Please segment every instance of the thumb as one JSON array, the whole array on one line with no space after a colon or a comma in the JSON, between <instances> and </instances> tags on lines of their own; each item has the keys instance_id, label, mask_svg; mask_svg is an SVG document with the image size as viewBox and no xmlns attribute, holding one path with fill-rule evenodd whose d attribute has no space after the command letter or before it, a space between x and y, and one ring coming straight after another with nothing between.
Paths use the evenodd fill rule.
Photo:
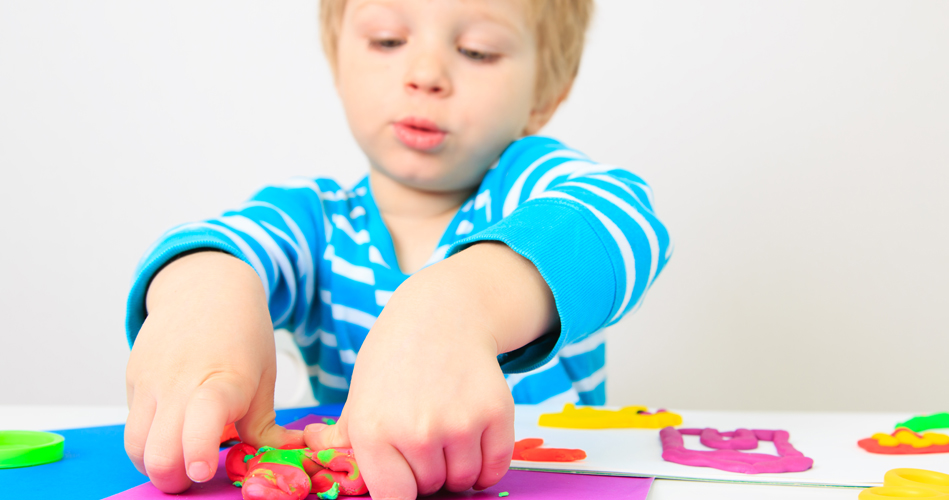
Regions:
<instances>
[{"instance_id":1,"label":"thumb","mask_svg":"<svg viewBox=\"0 0 949 500\"><path fill-rule=\"evenodd\" d=\"M289 430L275 423L276 415L273 402L275 377L275 371L267 370L262 377L257 392L250 404L247 413L234 424L242 441L256 448L263 446L268 446L276 448L305 448L302 431L296 430Z\"/></svg>"},{"instance_id":2,"label":"thumb","mask_svg":"<svg viewBox=\"0 0 949 500\"><path fill-rule=\"evenodd\" d=\"M307 425L303 432L303 438L307 447L313 450L322 450L332 448L351 448L351 443L348 434L348 421L345 410L335 424L329 425L320 423Z\"/></svg>"}]
</instances>

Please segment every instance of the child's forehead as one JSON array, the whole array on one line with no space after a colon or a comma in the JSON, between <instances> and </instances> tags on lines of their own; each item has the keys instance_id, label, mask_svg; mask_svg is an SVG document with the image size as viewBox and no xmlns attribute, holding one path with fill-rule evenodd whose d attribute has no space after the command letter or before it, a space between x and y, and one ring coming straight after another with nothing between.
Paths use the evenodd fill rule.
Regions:
<instances>
[{"instance_id":1,"label":"child's forehead","mask_svg":"<svg viewBox=\"0 0 949 500\"><path fill-rule=\"evenodd\" d=\"M518 31L527 27L531 14L527 0L346 0L346 10L354 16L386 15L404 18L424 14L425 22L491 22Z\"/></svg>"}]
</instances>

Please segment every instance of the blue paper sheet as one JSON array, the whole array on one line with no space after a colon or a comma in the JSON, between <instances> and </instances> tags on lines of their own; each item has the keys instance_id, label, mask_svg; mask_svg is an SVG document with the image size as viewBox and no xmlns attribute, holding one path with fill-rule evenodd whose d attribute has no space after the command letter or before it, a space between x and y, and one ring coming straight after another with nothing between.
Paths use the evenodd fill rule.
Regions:
<instances>
[{"instance_id":1,"label":"blue paper sheet","mask_svg":"<svg viewBox=\"0 0 949 500\"><path fill-rule=\"evenodd\" d=\"M65 437L64 460L50 464L16 469L0 469L0 499L41 499L98 500L144 483L149 479L136 470L127 456L124 447L124 425L109 426L53 431ZM277 410L276 423L284 425L311 414L339 415L343 405L327 405L310 408ZM86 481L87 477L99 477L98 481Z\"/></svg>"}]
</instances>

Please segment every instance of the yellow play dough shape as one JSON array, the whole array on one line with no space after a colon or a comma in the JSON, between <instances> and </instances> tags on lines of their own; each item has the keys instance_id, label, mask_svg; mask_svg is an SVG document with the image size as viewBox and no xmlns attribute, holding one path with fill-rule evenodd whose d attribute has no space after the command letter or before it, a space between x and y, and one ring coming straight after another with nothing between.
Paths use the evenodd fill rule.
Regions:
<instances>
[{"instance_id":1,"label":"yellow play dough shape","mask_svg":"<svg viewBox=\"0 0 949 500\"><path fill-rule=\"evenodd\" d=\"M873 439L877 440L878 444L882 446L889 447L895 447L899 445L900 441L895 437L889 434L881 433L877 433L872 436Z\"/></svg>"},{"instance_id":2,"label":"yellow play dough shape","mask_svg":"<svg viewBox=\"0 0 949 500\"><path fill-rule=\"evenodd\" d=\"M928 470L907 468L889 470L884 477L884 486L905 487L927 489L945 494L949 494L949 474L942 473Z\"/></svg>"},{"instance_id":3,"label":"yellow play dough shape","mask_svg":"<svg viewBox=\"0 0 949 500\"><path fill-rule=\"evenodd\" d=\"M589 407L576 408L574 404L568 402L560 413L541 414L538 425L544 427L580 429L607 429L630 428L658 429L670 426L677 426L682 424L682 419L680 415L665 411L647 414L647 408L642 406L630 406L617 410L606 410Z\"/></svg>"},{"instance_id":4,"label":"yellow play dough shape","mask_svg":"<svg viewBox=\"0 0 949 500\"><path fill-rule=\"evenodd\" d=\"M928 439L930 441L935 445L945 445L949 444L949 435L944 434L940 433L930 432L926 432L922 434L924 439Z\"/></svg>"},{"instance_id":5,"label":"yellow play dough shape","mask_svg":"<svg viewBox=\"0 0 949 500\"><path fill-rule=\"evenodd\" d=\"M949 436L940 433L928 432L919 437L913 432L906 430L901 430L896 433L895 438L883 434L873 435L881 446L897 446L897 444L887 444L893 441L884 439L888 437L899 443L910 445L915 448L924 448L935 445L942 445L949 444Z\"/></svg>"}]
</instances>

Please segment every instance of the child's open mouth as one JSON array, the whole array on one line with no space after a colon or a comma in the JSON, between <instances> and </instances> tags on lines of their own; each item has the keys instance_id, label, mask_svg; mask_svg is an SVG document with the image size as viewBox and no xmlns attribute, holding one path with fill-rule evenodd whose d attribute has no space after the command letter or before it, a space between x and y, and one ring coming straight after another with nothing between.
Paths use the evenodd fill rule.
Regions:
<instances>
[{"instance_id":1,"label":"child's open mouth","mask_svg":"<svg viewBox=\"0 0 949 500\"><path fill-rule=\"evenodd\" d=\"M403 144L410 148L422 151L430 151L438 147L443 141L447 133L439 128L434 122L423 118L413 117L408 117L394 123L394 127L396 136Z\"/></svg>"}]
</instances>

